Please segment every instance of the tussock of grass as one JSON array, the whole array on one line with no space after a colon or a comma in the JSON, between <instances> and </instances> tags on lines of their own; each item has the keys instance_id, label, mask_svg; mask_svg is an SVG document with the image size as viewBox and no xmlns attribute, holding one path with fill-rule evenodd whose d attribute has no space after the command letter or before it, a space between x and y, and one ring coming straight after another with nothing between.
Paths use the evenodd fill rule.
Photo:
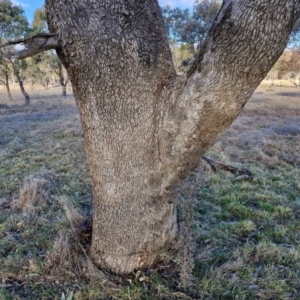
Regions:
<instances>
[{"instance_id":1,"label":"tussock of grass","mask_svg":"<svg viewBox=\"0 0 300 300\"><path fill-rule=\"evenodd\" d=\"M30 214L35 212L34 211L45 204L45 200L42 194L41 190L42 186L47 182L43 179L35 178L34 176L30 176L30 177L26 179L23 185L20 189L19 197L15 199L11 202L10 206L13 212L22 212L26 214Z\"/></svg>"},{"instance_id":2,"label":"tussock of grass","mask_svg":"<svg viewBox=\"0 0 300 300\"><path fill-rule=\"evenodd\" d=\"M68 197L64 196L61 196L57 199L64 210L67 220L68 221L73 232L77 232L76 231L80 226L85 219L85 218L75 207Z\"/></svg>"},{"instance_id":3,"label":"tussock of grass","mask_svg":"<svg viewBox=\"0 0 300 300\"><path fill-rule=\"evenodd\" d=\"M71 262L72 264L71 248L70 239L66 233L60 232L58 236L54 242L52 250L46 255L46 261L45 270L48 274L56 276L67 275L68 272L71 277L75 277L75 275L69 271L72 269Z\"/></svg>"}]
</instances>

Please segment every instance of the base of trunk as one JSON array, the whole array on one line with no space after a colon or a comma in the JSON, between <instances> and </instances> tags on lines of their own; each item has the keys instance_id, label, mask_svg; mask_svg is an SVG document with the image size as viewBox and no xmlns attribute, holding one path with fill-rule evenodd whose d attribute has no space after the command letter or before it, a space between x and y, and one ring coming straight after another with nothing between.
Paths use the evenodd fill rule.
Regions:
<instances>
[{"instance_id":1,"label":"base of trunk","mask_svg":"<svg viewBox=\"0 0 300 300\"><path fill-rule=\"evenodd\" d=\"M146 212L143 207L140 212L132 211L132 214L125 218L116 220L111 217L104 222L105 216L111 215L108 208L102 210L99 215L94 211L93 230L93 238L91 250L91 255L95 264L103 268L107 268L118 273L129 273L135 270L148 267L160 259L164 249L173 242L178 232L176 211L174 203L164 203L153 207L153 211ZM139 214L139 219L134 217ZM98 222L101 218L101 223Z\"/></svg>"}]
</instances>

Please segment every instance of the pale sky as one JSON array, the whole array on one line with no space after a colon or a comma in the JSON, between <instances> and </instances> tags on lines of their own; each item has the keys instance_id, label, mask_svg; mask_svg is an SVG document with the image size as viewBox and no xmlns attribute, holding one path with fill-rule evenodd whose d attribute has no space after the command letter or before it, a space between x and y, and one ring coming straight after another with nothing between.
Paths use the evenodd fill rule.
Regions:
<instances>
[{"instance_id":1,"label":"pale sky","mask_svg":"<svg viewBox=\"0 0 300 300\"><path fill-rule=\"evenodd\" d=\"M44 5L44 0L12 0L13 3L17 4L22 6L24 10L29 22L31 22L33 18L34 13L36 9L42 7L43 3ZM191 8L194 4L194 0L158 0L159 4L162 6L169 5L173 7L187 8Z\"/></svg>"},{"instance_id":2,"label":"pale sky","mask_svg":"<svg viewBox=\"0 0 300 300\"><path fill-rule=\"evenodd\" d=\"M173 7L190 8L192 7L195 1L196 0L159 0L160 5L162 6L169 5Z\"/></svg>"}]
</instances>

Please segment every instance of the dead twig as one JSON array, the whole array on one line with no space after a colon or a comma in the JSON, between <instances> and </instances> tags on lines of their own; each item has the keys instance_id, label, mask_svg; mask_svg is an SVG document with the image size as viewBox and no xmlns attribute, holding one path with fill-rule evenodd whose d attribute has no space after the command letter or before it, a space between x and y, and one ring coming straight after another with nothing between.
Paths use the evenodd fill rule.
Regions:
<instances>
[{"instance_id":1,"label":"dead twig","mask_svg":"<svg viewBox=\"0 0 300 300\"><path fill-rule=\"evenodd\" d=\"M208 157L204 156L202 158L208 163L214 172L217 172L218 169L220 169L231 172L233 174L239 175L233 180L237 181L242 180L252 180L254 176L252 172L246 169L242 168L238 168L225 164L218 162Z\"/></svg>"}]
</instances>

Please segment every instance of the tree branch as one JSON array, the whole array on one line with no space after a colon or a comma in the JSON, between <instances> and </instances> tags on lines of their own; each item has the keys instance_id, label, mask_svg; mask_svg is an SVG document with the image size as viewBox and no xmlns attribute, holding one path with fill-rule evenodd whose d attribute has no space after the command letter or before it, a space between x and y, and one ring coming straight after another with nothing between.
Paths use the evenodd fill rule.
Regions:
<instances>
[{"instance_id":1,"label":"tree branch","mask_svg":"<svg viewBox=\"0 0 300 300\"><path fill-rule=\"evenodd\" d=\"M176 162L170 160L170 168L172 171L175 165L182 179L197 166L199 159L215 142L238 115L256 88L270 70L282 53L288 41L290 33L300 14L300 2L295 0L253 0L250 5L248 0L225 0L219 13L208 35L206 40L188 74L180 94L176 99L176 112L172 109L168 116L164 117L164 128L168 128L168 134L163 140L173 133L172 144L171 153L167 153L167 157L173 157Z\"/></svg>"},{"instance_id":2,"label":"tree branch","mask_svg":"<svg viewBox=\"0 0 300 300\"><path fill-rule=\"evenodd\" d=\"M41 33L29 38L24 38L17 40L13 41L9 41L9 42L1 46L1 48L10 45L17 45L19 44L24 45L25 48L19 51L11 52L6 53L3 57L5 59L23 59L27 57L30 57L36 54L52 49L61 49L61 47L57 34Z\"/></svg>"}]
</instances>

